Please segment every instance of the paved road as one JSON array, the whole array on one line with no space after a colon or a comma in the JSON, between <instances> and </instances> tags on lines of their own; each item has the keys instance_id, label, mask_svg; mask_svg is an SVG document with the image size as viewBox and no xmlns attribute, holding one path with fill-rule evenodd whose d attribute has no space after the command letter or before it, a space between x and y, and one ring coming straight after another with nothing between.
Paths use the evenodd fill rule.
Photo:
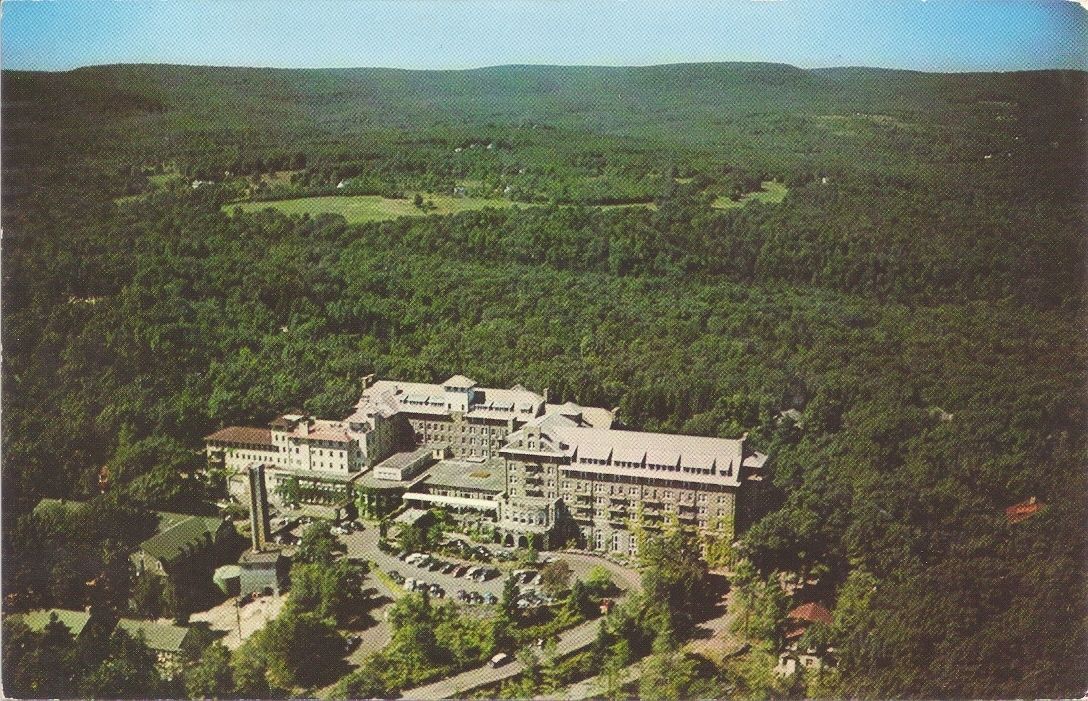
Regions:
<instances>
[{"instance_id":1,"label":"paved road","mask_svg":"<svg viewBox=\"0 0 1088 701\"><path fill-rule=\"evenodd\" d=\"M436 582L446 590L448 597L459 589L501 595L504 577L500 577L481 583L425 570L404 562L378 548L378 529L368 524L365 530L340 536L347 548L347 556L369 559L385 572L396 571L406 577L414 577L430 583ZM431 699L457 698L478 687L495 683L514 676L524 670L524 665L515 659L498 669L485 665L457 675L402 692L402 699ZM552 556L567 560L575 577L583 577L595 567L602 566L612 574L613 580L622 591L620 595L640 587L639 575L635 571L593 555L577 553L541 553L541 558ZM561 633L556 644L556 655L567 655L589 646L596 638L600 620L587 622ZM373 645L382 639L378 638L372 643L367 639L361 649L348 658L350 662L358 663L365 654L376 649ZM479 564L439 555L441 560L466 564ZM388 627L382 630L388 635Z\"/></svg>"},{"instance_id":2,"label":"paved road","mask_svg":"<svg viewBox=\"0 0 1088 701\"><path fill-rule=\"evenodd\" d=\"M401 698L421 701L462 697L468 692L478 687L495 683L514 676L526 669L522 663L516 659L496 669L486 665L427 685L404 691ZM569 654L582 649L592 644L596 638L600 619L581 624L560 634L556 647L556 654L560 656Z\"/></svg>"},{"instance_id":3,"label":"paved road","mask_svg":"<svg viewBox=\"0 0 1088 701\"><path fill-rule=\"evenodd\" d=\"M684 646L686 650L698 653L720 662L725 653L731 649L739 646L739 641L730 631L733 613L731 609L732 598L731 592L723 596L716 606L716 616L699 624L696 628L693 639ZM599 695L602 684L600 677L594 676L552 693L536 697L533 701L583 701ZM642 672L642 662L638 661L620 670L619 675L623 685L640 680Z\"/></svg>"}]
</instances>

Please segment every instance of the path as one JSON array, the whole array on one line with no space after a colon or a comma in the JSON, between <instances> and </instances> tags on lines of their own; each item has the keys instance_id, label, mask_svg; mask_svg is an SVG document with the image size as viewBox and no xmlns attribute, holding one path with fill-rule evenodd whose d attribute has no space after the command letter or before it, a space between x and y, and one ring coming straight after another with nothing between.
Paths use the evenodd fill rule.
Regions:
<instances>
[{"instance_id":1,"label":"path","mask_svg":"<svg viewBox=\"0 0 1088 701\"><path fill-rule=\"evenodd\" d=\"M230 650L236 649L244 641L278 615L286 600L286 596L262 596L236 609L236 599L233 597L208 610L195 613L190 616L190 622L206 622L212 631L223 632L224 636L219 640ZM239 636L239 622L242 629Z\"/></svg>"}]
</instances>

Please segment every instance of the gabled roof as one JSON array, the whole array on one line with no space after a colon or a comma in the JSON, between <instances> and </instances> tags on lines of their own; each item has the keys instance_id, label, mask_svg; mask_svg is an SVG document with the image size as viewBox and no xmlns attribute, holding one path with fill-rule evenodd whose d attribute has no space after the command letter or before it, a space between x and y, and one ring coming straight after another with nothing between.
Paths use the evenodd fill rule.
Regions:
<instances>
[{"instance_id":1,"label":"gabled roof","mask_svg":"<svg viewBox=\"0 0 1088 701\"><path fill-rule=\"evenodd\" d=\"M161 561L170 562L176 559L191 548L197 547L214 538L222 524L220 519L213 517L190 516L174 523L142 543L140 548L147 554Z\"/></svg>"},{"instance_id":2,"label":"gabled roof","mask_svg":"<svg viewBox=\"0 0 1088 701\"><path fill-rule=\"evenodd\" d=\"M458 374L448 378L445 382L441 383L443 387L450 387L462 389L468 389L476 386L476 382L463 375Z\"/></svg>"},{"instance_id":3,"label":"gabled roof","mask_svg":"<svg viewBox=\"0 0 1088 701\"><path fill-rule=\"evenodd\" d=\"M78 637L86 626L90 619L90 615L83 611L60 609L40 609L23 614L23 620L32 631L39 632L45 629L53 614L56 614L58 621L67 627L74 637Z\"/></svg>"},{"instance_id":4,"label":"gabled roof","mask_svg":"<svg viewBox=\"0 0 1088 701\"><path fill-rule=\"evenodd\" d=\"M787 618L793 620L811 623L822 623L826 625L832 625L832 617L829 611L821 604L814 602L810 602L796 607L787 614Z\"/></svg>"},{"instance_id":5,"label":"gabled roof","mask_svg":"<svg viewBox=\"0 0 1088 701\"><path fill-rule=\"evenodd\" d=\"M268 446L270 449L273 445L270 428L261 428L232 426L220 430L205 437L205 441L214 441L237 444Z\"/></svg>"},{"instance_id":6,"label":"gabled roof","mask_svg":"<svg viewBox=\"0 0 1088 701\"><path fill-rule=\"evenodd\" d=\"M817 603L811 602L796 607L788 613L784 637L788 640L795 640L803 636L805 632L812 624L819 623L826 625L832 625L832 616L825 607Z\"/></svg>"},{"instance_id":7,"label":"gabled roof","mask_svg":"<svg viewBox=\"0 0 1088 701\"><path fill-rule=\"evenodd\" d=\"M167 652L176 653L181 651L183 644L192 629L185 627L152 621L122 618L118 622L117 626L133 637L138 639L142 635L145 645L150 649L157 652Z\"/></svg>"}]
</instances>

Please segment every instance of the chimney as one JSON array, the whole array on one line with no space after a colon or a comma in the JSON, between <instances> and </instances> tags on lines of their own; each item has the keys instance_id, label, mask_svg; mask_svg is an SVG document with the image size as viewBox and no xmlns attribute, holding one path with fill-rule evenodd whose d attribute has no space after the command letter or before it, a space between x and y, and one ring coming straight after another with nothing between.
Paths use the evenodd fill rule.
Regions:
<instances>
[{"instance_id":1,"label":"chimney","mask_svg":"<svg viewBox=\"0 0 1088 701\"><path fill-rule=\"evenodd\" d=\"M263 550L269 538L270 527L268 505L263 465L250 465L248 469L252 550L257 553Z\"/></svg>"}]
</instances>

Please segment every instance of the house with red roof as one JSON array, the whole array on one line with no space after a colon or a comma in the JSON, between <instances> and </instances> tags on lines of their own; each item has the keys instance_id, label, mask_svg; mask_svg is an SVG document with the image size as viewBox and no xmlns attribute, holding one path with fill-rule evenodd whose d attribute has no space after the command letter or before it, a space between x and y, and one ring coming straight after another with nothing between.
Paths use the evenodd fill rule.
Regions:
<instances>
[{"instance_id":1,"label":"house with red roof","mask_svg":"<svg viewBox=\"0 0 1088 701\"><path fill-rule=\"evenodd\" d=\"M1008 524L1016 524L1025 521L1040 512L1045 508L1045 504L1033 496L1026 500L1008 507L1004 510Z\"/></svg>"},{"instance_id":2,"label":"house with red roof","mask_svg":"<svg viewBox=\"0 0 1088 701\"><path fill-rule=\"evenodd\" d=\"M812 648L801 648L800 641L806 631L814 624L832 625L833 619L826 607L819 603L809 602L796 607L787 614L787 622L785 636L787 643L785 649L780 653L776 671L783 676L789 676L801 669L818 669L833 663L834 649L828 648L825 652Z\"/></svg>"}]
</instances>

